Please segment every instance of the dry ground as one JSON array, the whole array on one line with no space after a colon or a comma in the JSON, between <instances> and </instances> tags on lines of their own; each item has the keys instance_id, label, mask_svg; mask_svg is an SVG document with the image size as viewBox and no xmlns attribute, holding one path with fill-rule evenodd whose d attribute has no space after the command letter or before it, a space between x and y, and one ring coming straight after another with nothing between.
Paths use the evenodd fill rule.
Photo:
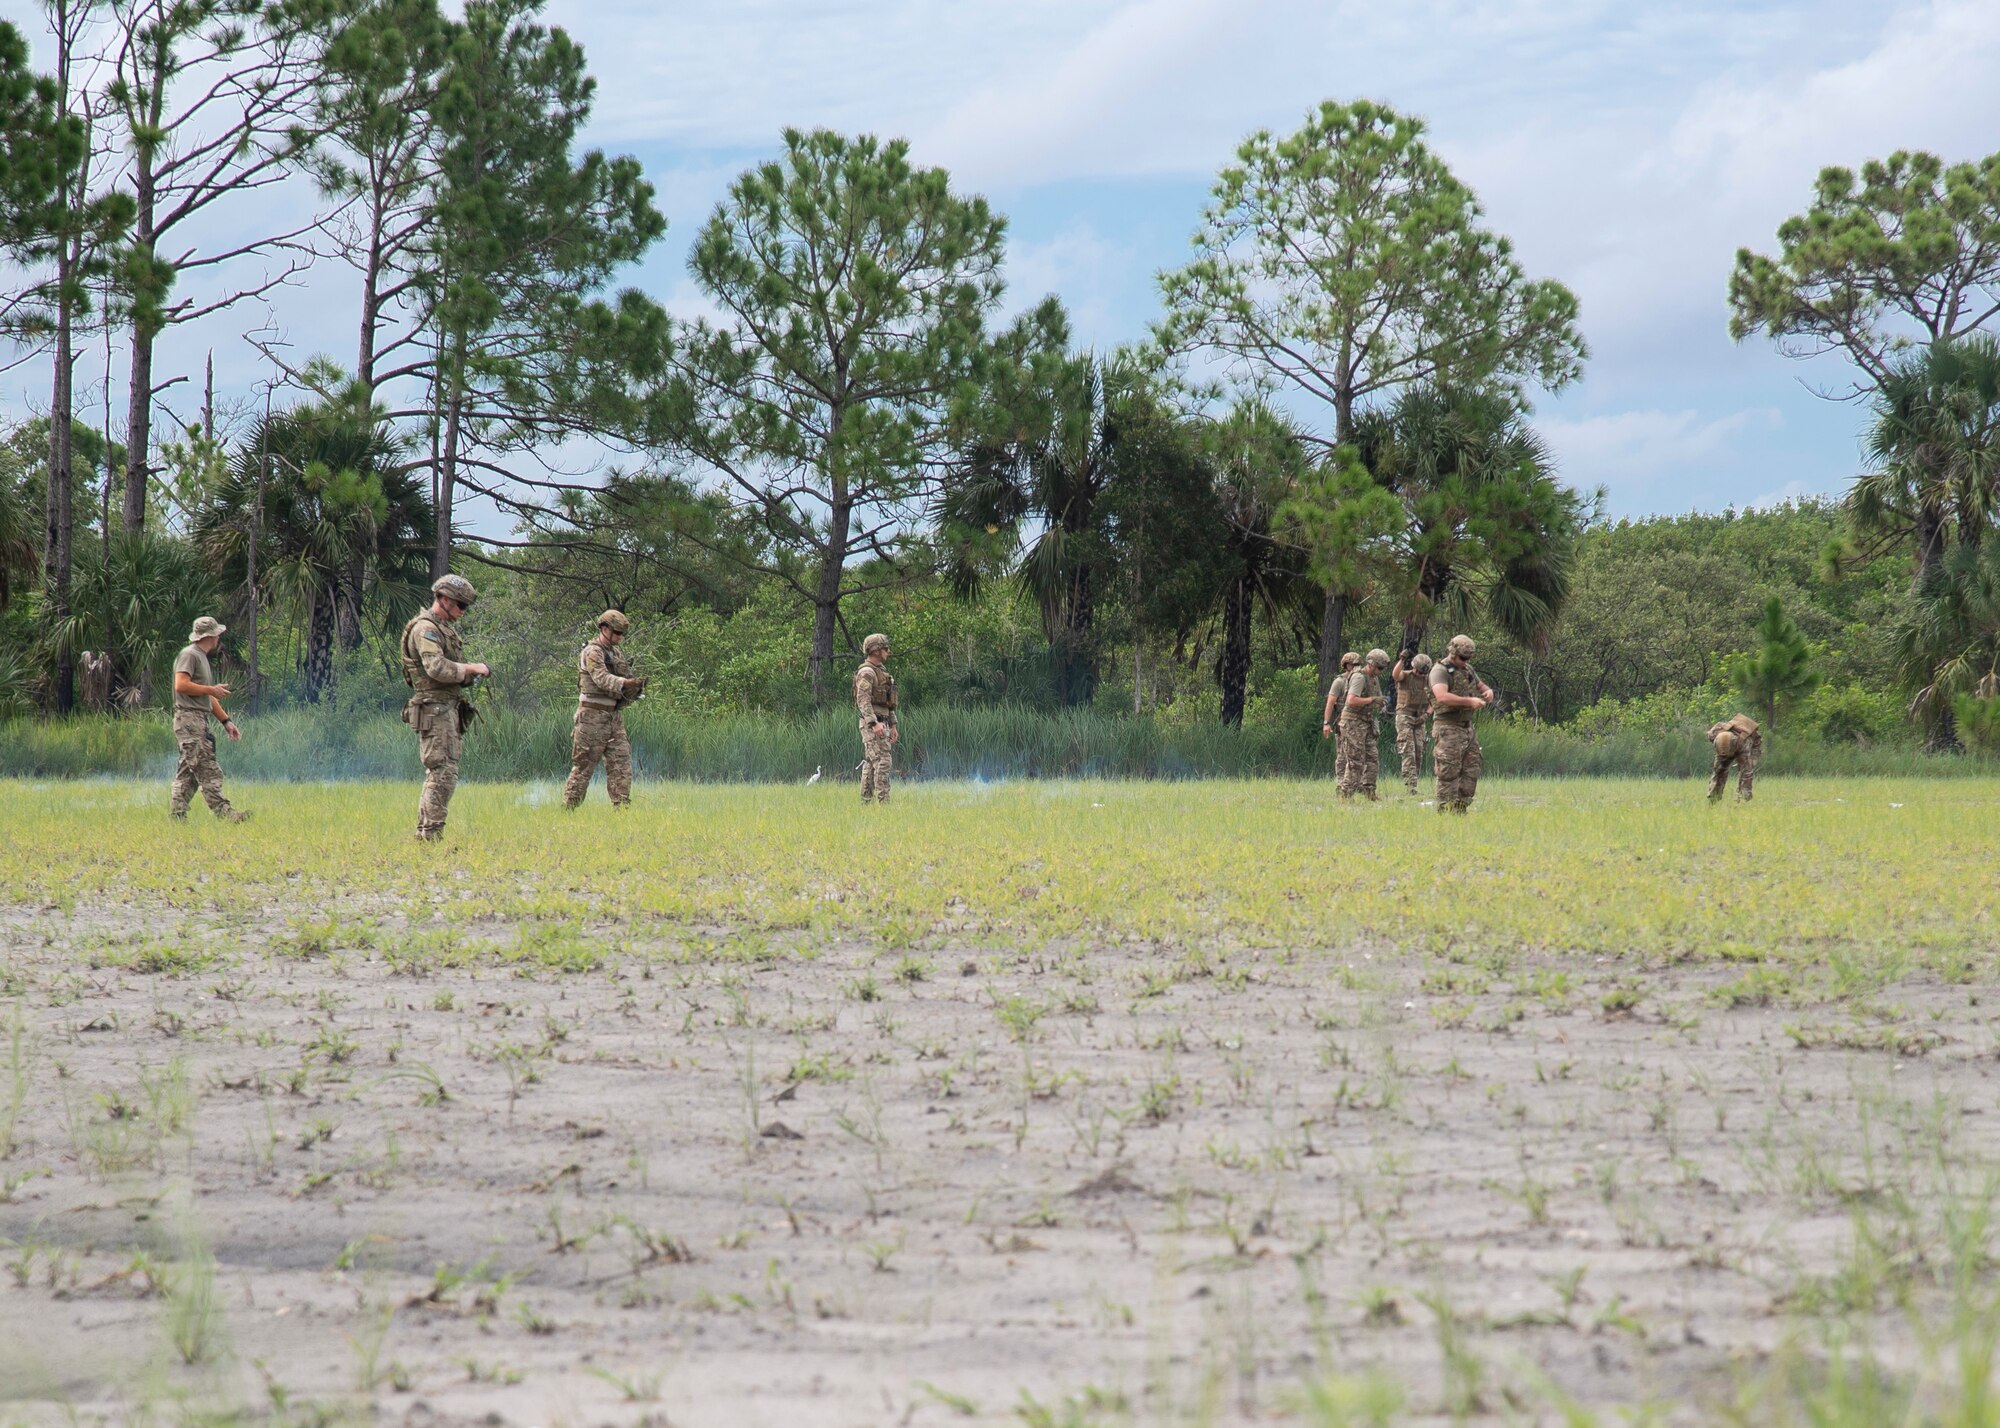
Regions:
<instances>
[{"instance_id":1,"label":"dry ground","mask_svg":"<svg viewBox=\"0 0 2000 1428\"><path fill-rule=\"evenodd\" d=\"M536 956L541 927L369 888L316 894L311 921L283 904L201 913L138 893L63 905L16 887L0 943L0 1423L266 1416L288 1422L739 1425L1348 1423L1399 1422L1555 1422L1565 1400L1682 1423L1779 1422L1846 1334L1905 1391L1950 1380L1972 1316L1989 1312L1996 1031L1991 957L1876 976L1825 962L1731 963L1588 952L1401 949L1349 912L1311 947L1088 937L994 947L942 928L895 949L852 935L784 946L666 920L584 917L571 932L614 949L601 959Z\"/></svg>"}]
</instances>

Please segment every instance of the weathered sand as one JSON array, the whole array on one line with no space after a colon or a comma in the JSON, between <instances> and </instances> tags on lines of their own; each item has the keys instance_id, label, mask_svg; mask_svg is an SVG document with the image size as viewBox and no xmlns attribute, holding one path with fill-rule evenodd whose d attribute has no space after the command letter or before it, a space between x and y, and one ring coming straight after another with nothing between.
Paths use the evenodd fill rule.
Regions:
<instances>
[{"instance_id":1,"label":"weathered sand","mask_svg":"<svg viewBox=\"0 0 2000 1428\"><path fill-rule=\"evenodd\" d=\"M1694 1424L1790 1331L1790 1290L1841 1261L1854 1204L1891 1189L1927 1205L1927 1159L1972 1168L1994 1163L1992 987L1905 984L1856 1005L1724 1008L1710 990L1742 969L1530 962L1501 975L1367 946L1272 951L1104 946L1018 954L956 948L919 951L923 980L898 980L903 955L853 945L708 964L645 955L682 933L621 929L638 951L608 969L565 975L492 966L399 976L382 954L422 929L382 916L371 947L301 960L267 950L287 924L196 926L228 965L184 976L87 967L91 949L150 920L135 908L95 919L20 913L7 922L0 1001L0 1114L5 1112L8 1001L22 1014L25 1091L0 1231L0 1422L239 1408L427 1423L778 1425L1018 1422L1024 1393L1065 1421L1237 1422L1285 1418L1311 1377L1381 1367L1405 1386L1414 1421L1542 1403L1541 1375L1591 1404L1658 1400ZM151 1292L142 1254L163 1266L186 1256L191 1236L214 1254L218 1329L209 1361L188 1369L168 1345L171 1300ZM147 1097L179 1060L194 1109L180 1130ZM1799 1045L1788 1026L1885 1049ZM1882 1352L1907 1354L1897 1314L1884 1311ZM1605 994L1629 986L1637 1008L1607 1014ZM439 1265L473 1275L435 1295ZM1440 1344L1463 1340L1454 1376Z\"/></svg>"}]
</instances>

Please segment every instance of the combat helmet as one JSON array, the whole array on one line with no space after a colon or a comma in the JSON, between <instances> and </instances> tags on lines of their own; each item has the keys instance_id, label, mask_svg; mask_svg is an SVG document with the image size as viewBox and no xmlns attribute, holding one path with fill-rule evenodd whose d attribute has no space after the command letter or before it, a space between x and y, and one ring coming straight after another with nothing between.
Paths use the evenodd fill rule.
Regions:
<instances>
[{"instance_id":1,"label":"combat helmet","mask_svg":"<svg viewBox=\"0 0 2000 1428\"><path fill-rule=\"evenodd\" d=\"M621 635L629 634L630 621L622 611L615 609L606 609L598 618L596 624L600 630L608 629L614 633Z\"/></svg>"},{"instance_id":2,"label":"combat helmet","mask_svg":"<svg viewBox=\"0 0 2000 1428\"><path fill-rule=\"evenodd\" d=\"M1414 656L1411 666L1414 671L1419 674L1426 674L1433 666L1433 659L1427 654L1420 653Z\"/></svg>"},{"instance_id":3,"label":"combat helmet","mask_svg":"<svg viewBox=\"0 0 2000 1428\"><path fill-rule=\"evenodd\" d=\"M1355 651L1348 651L1341 656L1340 667L1344 671L1350 671L1361 662L1361 655Z\"/></svg>"},{"instance_id":4,"label":"combat helmet","mask_svg":"<svg viewBox=\"0 0 2000 1428\"><path fill-rule=\"evenodd\" d=\"M464 577L454 573L448 573L435 580L430 588L434 595L448 598L467 610L476 602L478 595L471 582Z\"/></svg>"},{"instance_id":5,"label":"combat helmet","mask_svg":"<svg viewBox=\"0 0 2000 1428\"><path fill-rule=\"evenodd\" d=\"M1448 646L1448 653L1457 656L1468 659L1472 658L1475 652L1475 643L1469 635L1458 634L1451 637Z\"/></svg>"},{"instance_id":6,"label":"combat helmet","mask_svg":"<svg viewBox=\"0 0 2000 1428\"><path fill-rule=\"evenodd\" d=\"M1368 651L1366 658L1368 663L1382 667L1387 668L1391 661L1386 651L1380 648L1373 648Z\"/></svg>"},{"instance_id":7,"label":"combat helmet","mask_svg":"<svg viewBox=\"0 0 2000 1428\"><path fill-rule=\"evenodd\" d=\"M862 643L862 651L864 656L875 653L878 649L886 652L890 647L889 637L882 633L871 633L865 637Z\"/></svg>"},{"instance_id":8,"label":"combat helmet","mask_svg":"<svg viewBox=\"0 0 2000 1428\"><path fill-rule=\"evenodd\" d=\"M1739 751L1740 739L1736 731L1725 727L1716 734L1714 745L1716 752L1723 757L1732 757Z\"/></svg>"}]
</instances>

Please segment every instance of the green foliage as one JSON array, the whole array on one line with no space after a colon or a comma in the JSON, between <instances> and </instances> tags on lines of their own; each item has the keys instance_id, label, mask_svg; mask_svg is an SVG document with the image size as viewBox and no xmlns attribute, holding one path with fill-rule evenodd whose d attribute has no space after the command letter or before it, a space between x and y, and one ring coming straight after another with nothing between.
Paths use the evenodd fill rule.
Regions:
<instances>
[{"instance_id":1,"label":"green foliage","mask_svg":"<svg viewBox=\"0 0 2000 1428\"><path fill-rule=\"evenodd\" d=\"M788 129L784 154L741 174L695 240L689 264L702 290L732 317L721 326L702 320L680 331L675 374L655 401L658 437L689 453L761 524L772 543L796 558L766 567L815 606L809 665L815 701L824 701L842 602L895 576L869 562L898 555L905 530L953 436L949 412L986 353L985 318L1000 298L1003 221L982 199L954 194L945 170L912 165L907 142Z\"/></svg>"},{"instance_id":2,"label":"green foliage","mask_svg":"<svg viewBox=\"0 0 2000 1428\"><path fill-rule=\"evenodd\" d=\"M1774 597L1767 602L1757 629L1758 645L1754 650L1730 657L1724 664L1723 677L1763 712L1765 728L1775 730L1779 708L1813 690L1821 678L1811 667L1814 656L1801 630L1784 612L1782 601Z\"/></svg>"},{"instance_id":3,"label":"green foliage","mask_svg":"<svg viewBox=\"0 0 2000 1428\"><path fill-rule=\"evenodd\" d=\"M2000 301L2000 153L1978 161L1947 166L1936 154L1898 150L1885 160L1869 160L1857 172L1843 167L1822 168L1807 212L1787 218L1778 229L1779 252L1776 258L1739 249L1729 286L1732 336L1739 341L1761 330L1794 355L1811 356L1832 346L1843 350L1860 371L1863 386L1886 385L1913 328L1933 342L1959 336L1984 321Z\"/></svg>"},{"instance_id":4,"label":"green foliage","mask_svg":"<svg viewBox=\"0 0 2000 1428\"><path fill-rule=\"evenodd\" d=\"M1953 704L1958 732L1970 749L1987 757L2000 756L2000 697L1959 694Z\"/></svg>"}]
</instances>

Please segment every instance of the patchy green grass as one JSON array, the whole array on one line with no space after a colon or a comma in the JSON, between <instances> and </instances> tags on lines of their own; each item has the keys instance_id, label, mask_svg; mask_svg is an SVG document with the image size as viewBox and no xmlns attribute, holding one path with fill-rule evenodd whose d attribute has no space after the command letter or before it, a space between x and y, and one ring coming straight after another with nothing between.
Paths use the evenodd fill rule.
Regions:
<instances>
[{"instance_id":1,"label":"patchy green grass","mask_svg":"<svg viewBox=\"0 0 2000 1428\"><path fill-rule=\"evenodd\" d=\"M366 927L346 928L372 898L429 902L449 920L513 919L527 924L512 955L554 969L588 969L616 940L536 924L677 923L738 953L855 937L903 950L947 943L1018 945L1128 940L1315 948L1366 936L1442 955L1532 950L1667 958L1931 967L1959 977L1997 941L2000 889L1988 862L1999 780L1769 781L1753 805L1707 806L1693 781L1490 781L1469 819L1440 817L1414 799L1343 808L1321 781L921 783L900 788L888 809L864 809L848 787L645 785L632 811L615 817L598 791L577 815L560 810L553 785L476 785L460 789L447 842L434 848L413 844L414 785L232 785L232 797L257 817L245 827L167 821L165 789L137 783L11 784L0 804L0 884L15 904L160 903L192 913L293 910L289 955L309 957L368 942ZM176 945L168 928L159 941L105 953L133 970L200 971L205 951ZM1753 979L1738 994L1760 1000L1783 986Z\"/></svg>"}]
</instances>

